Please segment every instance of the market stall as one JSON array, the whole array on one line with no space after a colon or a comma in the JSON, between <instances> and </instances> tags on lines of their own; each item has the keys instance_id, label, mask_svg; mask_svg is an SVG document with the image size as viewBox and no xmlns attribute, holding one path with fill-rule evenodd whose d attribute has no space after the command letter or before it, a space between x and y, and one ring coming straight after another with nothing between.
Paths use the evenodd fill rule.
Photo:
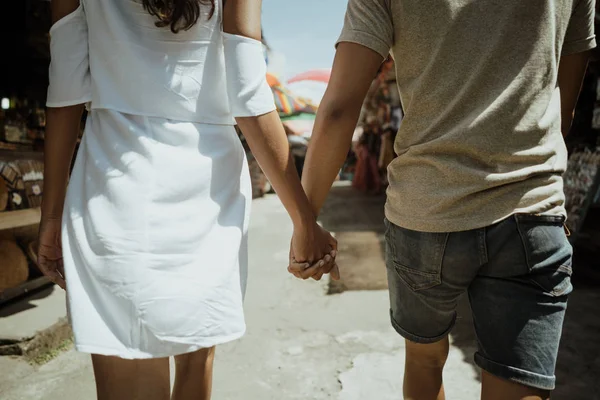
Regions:
<instances>
[{"instance_id":1,"label":"market stall","mask_svg":"<svg viewBox=\"0 0 600 400\"><path fill-rule=\"evenodd\" d=\"M576 111L574 121L566 141L570 152L567 171L564 176L567 211L569 216L567 225L571 233L571 241L574 246L585 248L597 253L600 248L600 52L595 49L584 83Z\"/></svg>"},{"instance_id":2,"label":"market stall","mask_svg":"<svg viewBox=\"0 0 600 400\"><path fill-rule=\"evenodd\" d=\"M49 283L36 268L36 239L41 212L40 208L43 191L43 152L45 121L45 96L48 83L49 48L50 4L44 1L26 0L19 9L23 14L14 17L24 21L29 28L11 35L5 35L0 38L5 54L10 54L10 62L4 64L7 69L0 79L0 304L10 300L19 295Z\"/></svg>"},{"instance_id":3,"label":"market stall","mask_svg":"<svg viewBox=\"0 0 600 400\"><path fill-rule=\"evenodd\" d=\"M352 149L344 166L341 174L343 178L352 180L355 188L363 192L371 194L382 194L387 184L387 167L395 158L393 144L402 119L402 109L399 95L397 90L393 60L389 58L382 66L373 82L364 102L359 123L359 129L355 132Z\"/></svg>"}]
</instances>

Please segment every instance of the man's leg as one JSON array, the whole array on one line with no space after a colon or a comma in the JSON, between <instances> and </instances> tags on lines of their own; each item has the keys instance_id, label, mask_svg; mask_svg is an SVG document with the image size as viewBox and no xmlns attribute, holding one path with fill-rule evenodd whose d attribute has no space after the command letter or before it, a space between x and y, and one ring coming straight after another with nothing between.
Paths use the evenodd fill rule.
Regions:
<instances>
[{"instance_id":1,"label":"man's leg","mask_svg":"<svg viewBox=\"0 0 600 400\"><path fill-rule=\"evenodd\" d=\"M482 375L482 400L505 400L509 399L514 400L546 400L550 399L550 392L546 390L542 390L526 386L499 378L483 370Z\"/></svg>"},{"instance_id":2,"label":"man's leg","mask_svg":"<svg viewBox=\"0 0 600 400\"><path fill-rule=\"evenodd\" d=\"M388 278L391 307L391 322L396 331L407 340L404 386L404 398L414 400L444 400L444 391L442 381L442 371L448 355L449 345L447 337L455 322L457 301L477 274L480 264L480 257L478 241L480 236L478 231L455 233L426 233L410 231L396 226L388 222L386 236Z\"/></svg>"},{"instance_id":3,"label":"man's leg","mask_svg":"<svg viewBox=\"0 0 600 400\"><path fill-rule=\"evenodd\" d=\"M568 294L573 290L570 283L572 249L563 230L561 217L519 215L486 229L489 260L468 289L479 346L475 361L484 370L482 400L527 400L547 399L555 384L555 368Z\"/></svg>"},{"instance_id":4,"label":"man's leg","mask_svg":"<svg viewBox=\"0 0 600 400\"><path fill-rule=\"evenodd\" d=\"M419 344L406 340L406 354L405 371L403 389L404 398L407 400L445 400L442 375L444 366L449 352L449 341L447 337L441 341L431 344Z\"/></svg>"}]
</instances>

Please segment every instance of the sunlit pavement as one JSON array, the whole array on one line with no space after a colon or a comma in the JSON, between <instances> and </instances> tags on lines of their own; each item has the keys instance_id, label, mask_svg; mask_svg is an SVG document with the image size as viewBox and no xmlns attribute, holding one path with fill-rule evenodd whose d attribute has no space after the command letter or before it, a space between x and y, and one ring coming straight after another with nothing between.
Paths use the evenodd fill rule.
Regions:
<instances>
[{"instance_id":1,"label":"sunlit pavement","mask_svg":"<svg viewBox=\"0 0 600 400\"><path fill-rule=\"evenodd\" d=\"M250 277L246 301L248 332L242 340L220 347L217 351L213 398L217 400L320 399L361 400L398 400L401 396L404 350L403 341L390 327L388 313L389 306L387 291L346 292L338 295L327 295L327 282L299 281L288 274L286 270L289 241L293 227L275 195L255 201L251 231ZM0 400L72 400L93 399L95 395L92 372L88 356L69 351L42 367L35 370L16 361L0 360ZM448 399L478 399L479 390L478 373L471 360L472 340L458 335L452 348L445 376Z\"/></svg>"}]
</instances>

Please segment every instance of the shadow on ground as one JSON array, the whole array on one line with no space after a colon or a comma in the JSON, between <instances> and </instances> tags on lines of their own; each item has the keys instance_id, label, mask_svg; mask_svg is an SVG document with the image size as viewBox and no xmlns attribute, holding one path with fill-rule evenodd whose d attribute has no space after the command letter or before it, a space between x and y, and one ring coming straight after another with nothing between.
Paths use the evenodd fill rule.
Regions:
<instances>
[{"instance_id":1,"label":"shadow on ground","mask_svg":"<svg viewBox=\"0 0 600 400\"><path fill-rule=\"evenodd\" d=\"M573 282L574 290L570 297L563 330L563 334L556 373L557 379L557 388L553 396L554 399L563 400L600 400L600 263L597 257L577 248L575 253Z\"/></svg>"},{"instance_id":2,"label":"shadow on ground","mask_svg":"<svg viewBox=\"0 0 600 400\"><path fill-rule=\"evenodd\" d=\"M324 207L320 221L327 230L335 233L339 243L340 254L338 260L343 278L340 282L330 281L329 294L339 293L349 290L378 290L387 289L387 280L385 264L384 219L385 196L369 196L356 191L348 183L338 183L333 189ZM600 264L594 255L576 251L573 282L575 290L571 296L563 332L563 336L557 368L557 387L552 399L563 400L600 400L600 321ZM464 360L473 366L474 370L479 371L473 360L477 345L468 299L465 295L459 303L457 323L451 335L452 344L464 353Z\"/></svg>"},{"instance_id":3,"label":"shadow on ground","mask_svg":"<svg viewBox=\"0 0 600 400\"><path fill-rule=\"evenodd\" d=\"M387 278L385 266L384 217L384 210L385 196L370 196L357 191L351 187L349 183L339 182L333 188L323 208L320 220L324 228L335 234L339 244L339 255L337 260L342 272L340 281L329 281L329 294L340 293L349 290L376 290L387 289Z\"/></svg>"},{"instance_id":4,"label":"shadow on ground","mask_svg":"<svg viewBox=\"0 0 600 400\"><path fill-rule=\"evenodd\" d=\"M0 307L0 318L5 318L33 308L38 307L30 302L34 300L39 300L47 297L51 295L56 288L53 285L44 287L29 293L26 298L18 298L13 301L8 302L4 304Z\"/></svg>"}]
</instances>

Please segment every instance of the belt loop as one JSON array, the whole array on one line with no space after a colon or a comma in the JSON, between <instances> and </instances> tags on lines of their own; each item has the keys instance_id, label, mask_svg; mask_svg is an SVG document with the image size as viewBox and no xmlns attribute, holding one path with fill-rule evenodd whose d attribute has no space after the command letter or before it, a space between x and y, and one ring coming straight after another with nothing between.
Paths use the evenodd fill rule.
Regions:
<instances>
[{"instance_id":1,"label":"belt loop","mask_svg":"<svg viewBox=\"0 0 600 400\"><path fill-rule=\"evenodd\" d=\"M565 232L567 237L571 237L571 232L568 227L566 223L563 224Z\"/></svg>"}]
</instances>

